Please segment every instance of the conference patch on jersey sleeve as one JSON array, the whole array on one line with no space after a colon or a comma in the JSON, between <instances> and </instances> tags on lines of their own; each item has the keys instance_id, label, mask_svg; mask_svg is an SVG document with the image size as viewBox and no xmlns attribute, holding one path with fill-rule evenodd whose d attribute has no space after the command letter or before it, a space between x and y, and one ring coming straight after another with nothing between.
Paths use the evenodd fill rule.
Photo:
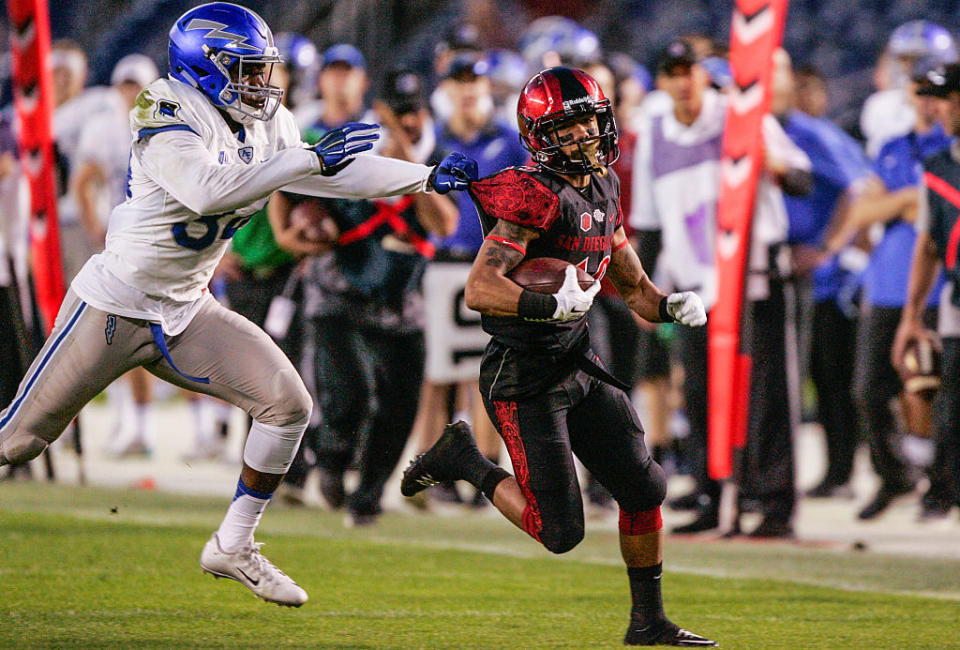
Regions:
<instances>
[{"instance_id":1,"label":"conference patch on jersey sleeve","mask_svg":"<svg viewBox=\"0 0 960 650\"><path fill-rule=\"evenodd\" d=\"M139 140L155 134L167 131L182 130L196 132L188 123L185 111L179 98L157 92L164 89L148 86L140 94L137 98L132 115L131 125Z\"/></svg>"},{"instance_id":2,"label":"conference patch on jersey sleeve","mask_svg":"<svg viewBox=\"0 0 960 650\"><path fill-rule=\"evenodd\" d=\"M525 227L543 230L547 230L559 214L558 208L559 200L555 193L545 186L530 174L515 168L510 168L491 176L470 184L469 192L477 204L489 217L506 221Z\"/></svg>"}]
</instances>

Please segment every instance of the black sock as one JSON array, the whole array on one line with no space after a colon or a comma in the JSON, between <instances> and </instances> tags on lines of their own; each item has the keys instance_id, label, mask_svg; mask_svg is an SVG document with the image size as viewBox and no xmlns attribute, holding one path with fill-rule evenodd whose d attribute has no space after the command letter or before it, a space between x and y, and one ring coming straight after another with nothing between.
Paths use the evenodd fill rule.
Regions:
<instances>
[{"instance_id":1,"label":"black sock","mask_svg":"<svg viewBox=\"0 0 960 650\"><path fill-rule=\"evenodd\" d=\"M495 466L489 469L480 485L476 486L492 504L496 488L504 479L508 478L512 475L502 468Z\"/></svg>"},{"instance_id":2,"label":"black sock","mask_svg":"<svg viewBox=\"0 0 960 650\"><path fill-rule=\"evenodd\" d=\"M471 449L466 450L460 454L457 464L464 474L463 479L478 489L482 489L484 481L491 470L499 467L484 457L474 445Z\"/></svg>"},{"instance_id":3,"label":"black sock","mask_svg":"<svg viewBox=\"0 0 960 650\"><path fill-rule=\"evenodd\" d=\"M628 567L627 571L629 578L632 600L631 619L645 625L660 620L667 620L663 608L661 588L662 563L647 567Z\"/></svg>"}]
</instances>

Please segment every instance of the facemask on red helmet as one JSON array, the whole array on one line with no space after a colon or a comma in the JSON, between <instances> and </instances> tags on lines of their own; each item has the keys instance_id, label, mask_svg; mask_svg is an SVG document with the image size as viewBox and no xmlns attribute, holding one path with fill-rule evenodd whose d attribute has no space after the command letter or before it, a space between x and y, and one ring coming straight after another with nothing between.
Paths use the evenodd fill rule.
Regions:
<instances>
[{"instance_id":1,"label":"facemask on red helmet","mask_svg":"<svg viewBox=\"0 0 960 650\"><path fill-rule=\"evenodd\" d=\"M521 141L538 165L559 173L581 175L603 171L619 157L617 128L610 103L591 76L580 70L567 67L554 67L538 73L525 86L518 103L518 119ZM568 134L561 136L561 130L578 122L584 123L587 133L578 139ZM596 124L587 121L596 116Z\"/></svg>"}]
</instances>

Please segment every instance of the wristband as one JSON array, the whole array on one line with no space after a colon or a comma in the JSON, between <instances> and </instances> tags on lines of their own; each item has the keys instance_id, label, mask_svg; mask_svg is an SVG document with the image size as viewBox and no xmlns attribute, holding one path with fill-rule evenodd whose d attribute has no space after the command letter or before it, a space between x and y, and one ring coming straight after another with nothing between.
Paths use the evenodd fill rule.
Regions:
<instances>
[{"instance_id":1,"label":"wristband","mask_svg":"<svg viewBox=\"0 0 960 650\"><path fill-rule=\"evenodd\" d=\"M521 294L518 303L517 312L519 317L529 320L548 320L552 318L557 308L557 300L553 295L536 293L526 289L524 289Z\"/></svg>"},{"instance_id":2,"label":"wristband","mask_svg":"<svg viewBox=\"0 0 960 650\"><path fill-rule=\"evenodd\" d=\"M666 323L676 322L675 320L670 314L667 308L667 298L668 297L664 296L659 303L658 308L660 321Z\"/></svg>"}]
</instances>

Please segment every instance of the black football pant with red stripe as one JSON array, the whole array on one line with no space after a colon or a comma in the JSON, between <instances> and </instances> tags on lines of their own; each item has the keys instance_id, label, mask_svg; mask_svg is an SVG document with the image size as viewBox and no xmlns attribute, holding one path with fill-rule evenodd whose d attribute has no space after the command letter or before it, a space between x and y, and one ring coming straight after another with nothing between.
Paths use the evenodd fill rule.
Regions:
<instances>
[{"instance_id":1,"label":"black football pant with red stripe","mask_svg":"<svg viewBox=\"0 0 960 650\"><path fill-rule=\"evenodd\" d=\"M646 450L642 426L626 393L579 370L574 370L548 390L523 399L498 398L496 391L491 395L490 377L480 376L481 391L488 414L503 438L512 461L516 478L528 504L523 516L523 529L553 553L563 553L575 547L584 537L584 512L574 459L575 455L595 478L608 489L624 513L638 513L657 509L665 497L666 483L663 471Z\"/></svg>"}]
</instances>

